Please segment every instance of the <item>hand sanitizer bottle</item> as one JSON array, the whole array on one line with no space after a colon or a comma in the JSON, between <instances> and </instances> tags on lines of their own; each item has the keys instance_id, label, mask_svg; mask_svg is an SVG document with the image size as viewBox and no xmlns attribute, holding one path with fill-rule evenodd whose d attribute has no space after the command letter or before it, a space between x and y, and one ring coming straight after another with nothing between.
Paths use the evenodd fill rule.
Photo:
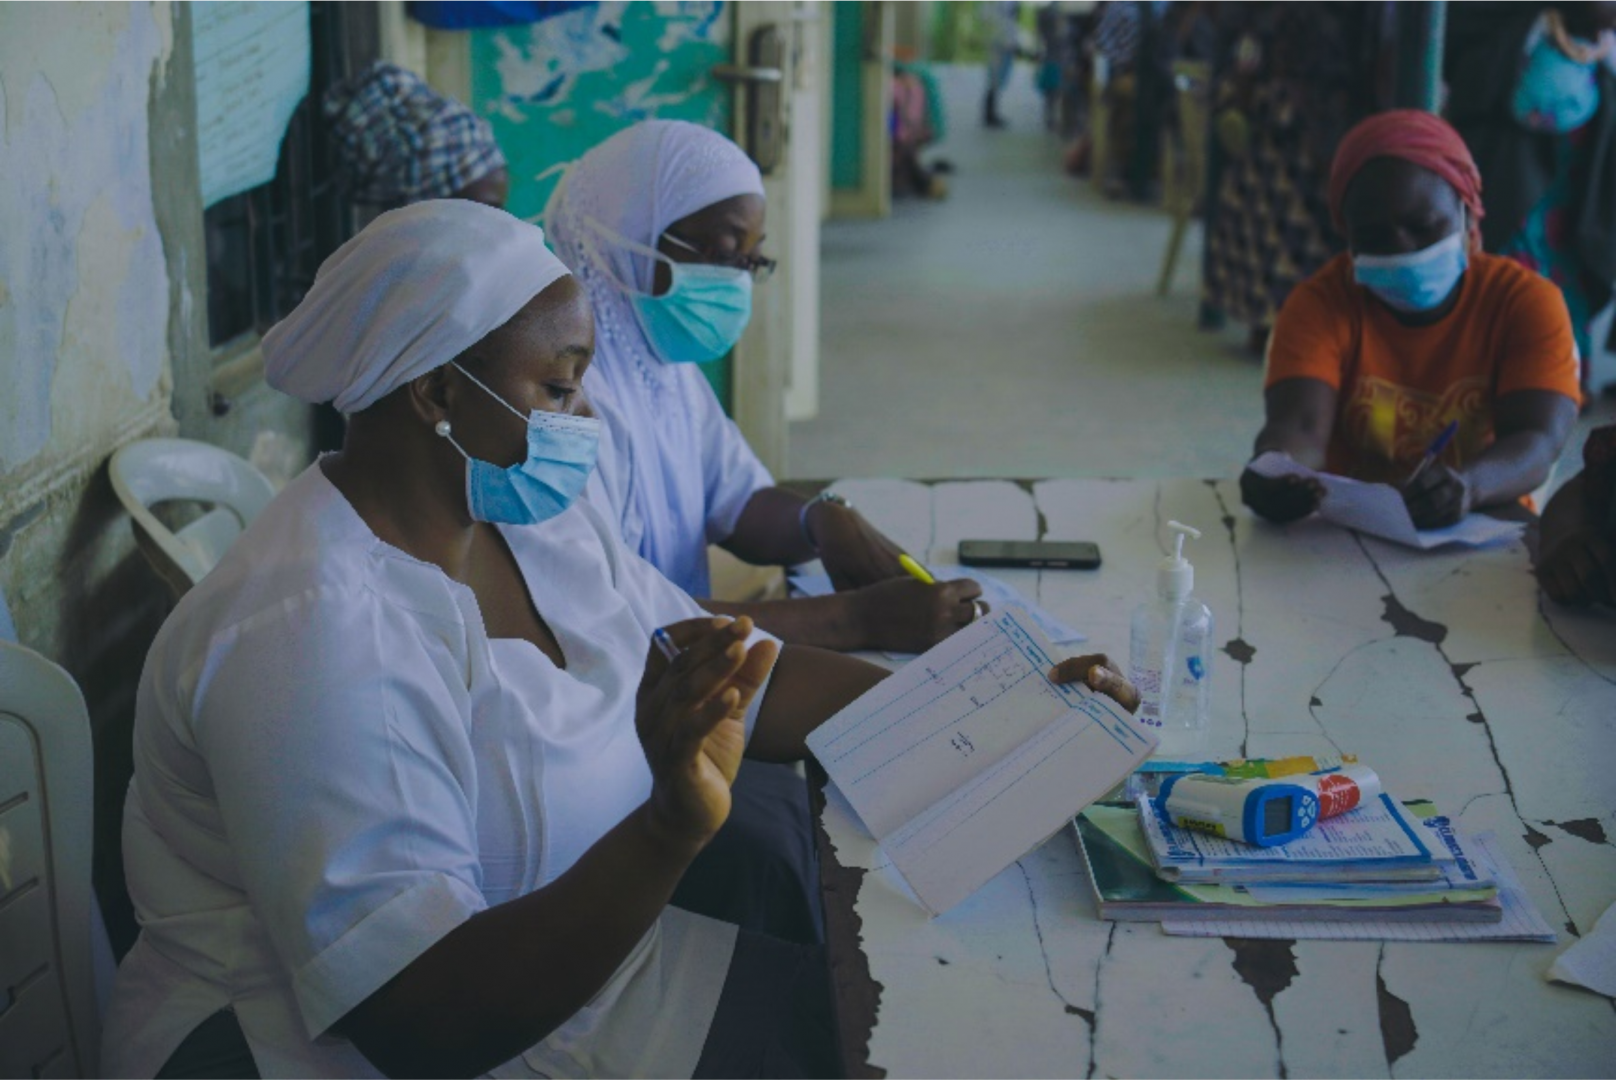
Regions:
<instances>
[{"instance_id":1,"label":"hand sanitizer bottle","mask_svg":"<svg viewBox=\"0 0 1616 1080\"><path fill-rule=\"evenodd\" d=\"M1139 605L1132 616L1128 679L1140 693L1139 719L1159 732L1158 757L1191 754L1204 747L1210 707L1210 682L1214 618L1206 605L1191 595L1194 576L1193 567L1183 556L1184 536L1201 537L1200 531L1172 520L1169 525L1175 532L1174 553L1162 559L1158 567L1156 597Z\"/></svg>"}]
</instances>

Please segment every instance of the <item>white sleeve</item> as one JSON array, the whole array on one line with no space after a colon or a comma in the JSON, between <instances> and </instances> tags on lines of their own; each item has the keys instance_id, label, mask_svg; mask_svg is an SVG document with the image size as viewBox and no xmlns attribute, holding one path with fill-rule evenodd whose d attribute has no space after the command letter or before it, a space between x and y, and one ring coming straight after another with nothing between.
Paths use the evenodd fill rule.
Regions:
<instances>
[{"instance_id":1,"label":"white sleeve","mask_svg":"<svg viewBox=\"0 0 1616 1080\"><path fill-rule=\"evenodd\" d=\"M446 644L422 637L417 623L364 591L330 589L310 592L216 637L187 694L196 746L203 756L247 896L288 974L309 1037L316 1038L440 939L485 906L473 808L477 768L468 734L469 701L463 667Z\"/></svg>"},{"instance_id":2,"label":"white sleeve","mask_svg":"<svg viewBox=\"0 0 1616 1080\"><path fill-rule=\"evenodd\" d=\"M711 387L700 372L692 369L686 378L687 394L700 438L706 509L706 538L708 543L720 543L732 534L738 519L750 499L758 490L774 486L774 479L754 453L734 422L724 414Z\"/></svg>"}]
</instances>

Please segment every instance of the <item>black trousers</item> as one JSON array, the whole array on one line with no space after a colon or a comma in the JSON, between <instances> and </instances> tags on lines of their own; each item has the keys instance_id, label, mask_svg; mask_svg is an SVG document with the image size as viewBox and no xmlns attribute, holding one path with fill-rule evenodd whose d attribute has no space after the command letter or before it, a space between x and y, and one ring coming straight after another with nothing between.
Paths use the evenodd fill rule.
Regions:
<instances>
[{"instance_id":1,"label":"black trousers","mask_svg":"<svg viewBox=\"0 0 1616 1080\"><path fill-rule=\"evenodd\" d=\"M818 945L824 941L822 904L819 890L817 862L805 781L789 766L745 760L732 787L733 806L729 819L689 868L671 898L675 906L781 940Z\"/></svg>"}]
</instances>

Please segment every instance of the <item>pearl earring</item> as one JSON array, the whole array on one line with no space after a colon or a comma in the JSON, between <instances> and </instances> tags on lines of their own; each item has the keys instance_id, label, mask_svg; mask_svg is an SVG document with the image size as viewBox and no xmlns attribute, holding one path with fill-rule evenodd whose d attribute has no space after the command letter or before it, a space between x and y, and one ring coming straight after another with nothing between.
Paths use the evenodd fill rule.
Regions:
<instances>
[{"instance_id":1,"label":"pearl earring","mask_svg":"<svg viewBox=\"0 0 1616 1080\"><path fill-rule=\"evenodd\" d=\"M451 433L451 426L449 421L445 420L439 420L434 427L434 431L438 436L448 438Z\"/></svg>"}]
</instances>

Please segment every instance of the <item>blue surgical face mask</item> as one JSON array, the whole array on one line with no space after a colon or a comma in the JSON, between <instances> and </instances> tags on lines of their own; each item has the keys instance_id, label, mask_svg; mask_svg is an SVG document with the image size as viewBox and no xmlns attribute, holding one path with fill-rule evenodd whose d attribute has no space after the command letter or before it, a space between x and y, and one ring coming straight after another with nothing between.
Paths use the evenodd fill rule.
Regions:
<instances>
[{"instance_id":1,"label":"blue surgical face mask","mask_svg":"<svg viewBox=\"0 0 1616 1080\"><path fill-rule=\"evenodd\" d=\"M538 524L564 512L583 491L595 463L600 434L600 421L596 418L535 410L525 416L453 361L453 367L527 424L527 456L522 462L503 468L467 454L444 425L438 429L467 460L467 499L470 516L476 521L518 525Z\"/></svg>"},{"instance_id":2,"label":"blue surgical face mask","mask_svg":"<svg viewBox=\"0 0 1616 1080\"><path fill-rule=\"evenodd\" d=\"M748 324L751 315L752 275L739 268L667 261L671 269L670 290L659 296L635 293L629 297L641 326L657 357L667 363L706 362L722 357L736 344Z\"/></svg>"},{"instance_id":3,"label":"blue surgical face mask","mask_svg":"<svg viewBox=\"0 0 1616 1080\"><path fill-rule=\"evenodd\" d=\"M1462 226L1456 233L1426 248L1407 254L1389 256L1353 255L1354 280L1395 310L1407 313L1428 312L1440 306L1454 290L1468 265L1468 227Z\"/></svg>"},{"instance_id":4,"label":"blue surgical face mask","mask_svg":"<svg viewBox=\"0 0 1616 1080\"><path fill-rule=\"evenodd\" d=\"M622 282L616 282L626 295L655 356L664 363L708 362L722 357L735 345L748 325L752 307L752 276L741 268L676 262L658 250L627 239L593 219L588 224L603 240L668 265L671 278L669 290L660 296L638 292ZM609 265L605 259L597 257L601 265Z\"/></svg>"}]
</instances>

